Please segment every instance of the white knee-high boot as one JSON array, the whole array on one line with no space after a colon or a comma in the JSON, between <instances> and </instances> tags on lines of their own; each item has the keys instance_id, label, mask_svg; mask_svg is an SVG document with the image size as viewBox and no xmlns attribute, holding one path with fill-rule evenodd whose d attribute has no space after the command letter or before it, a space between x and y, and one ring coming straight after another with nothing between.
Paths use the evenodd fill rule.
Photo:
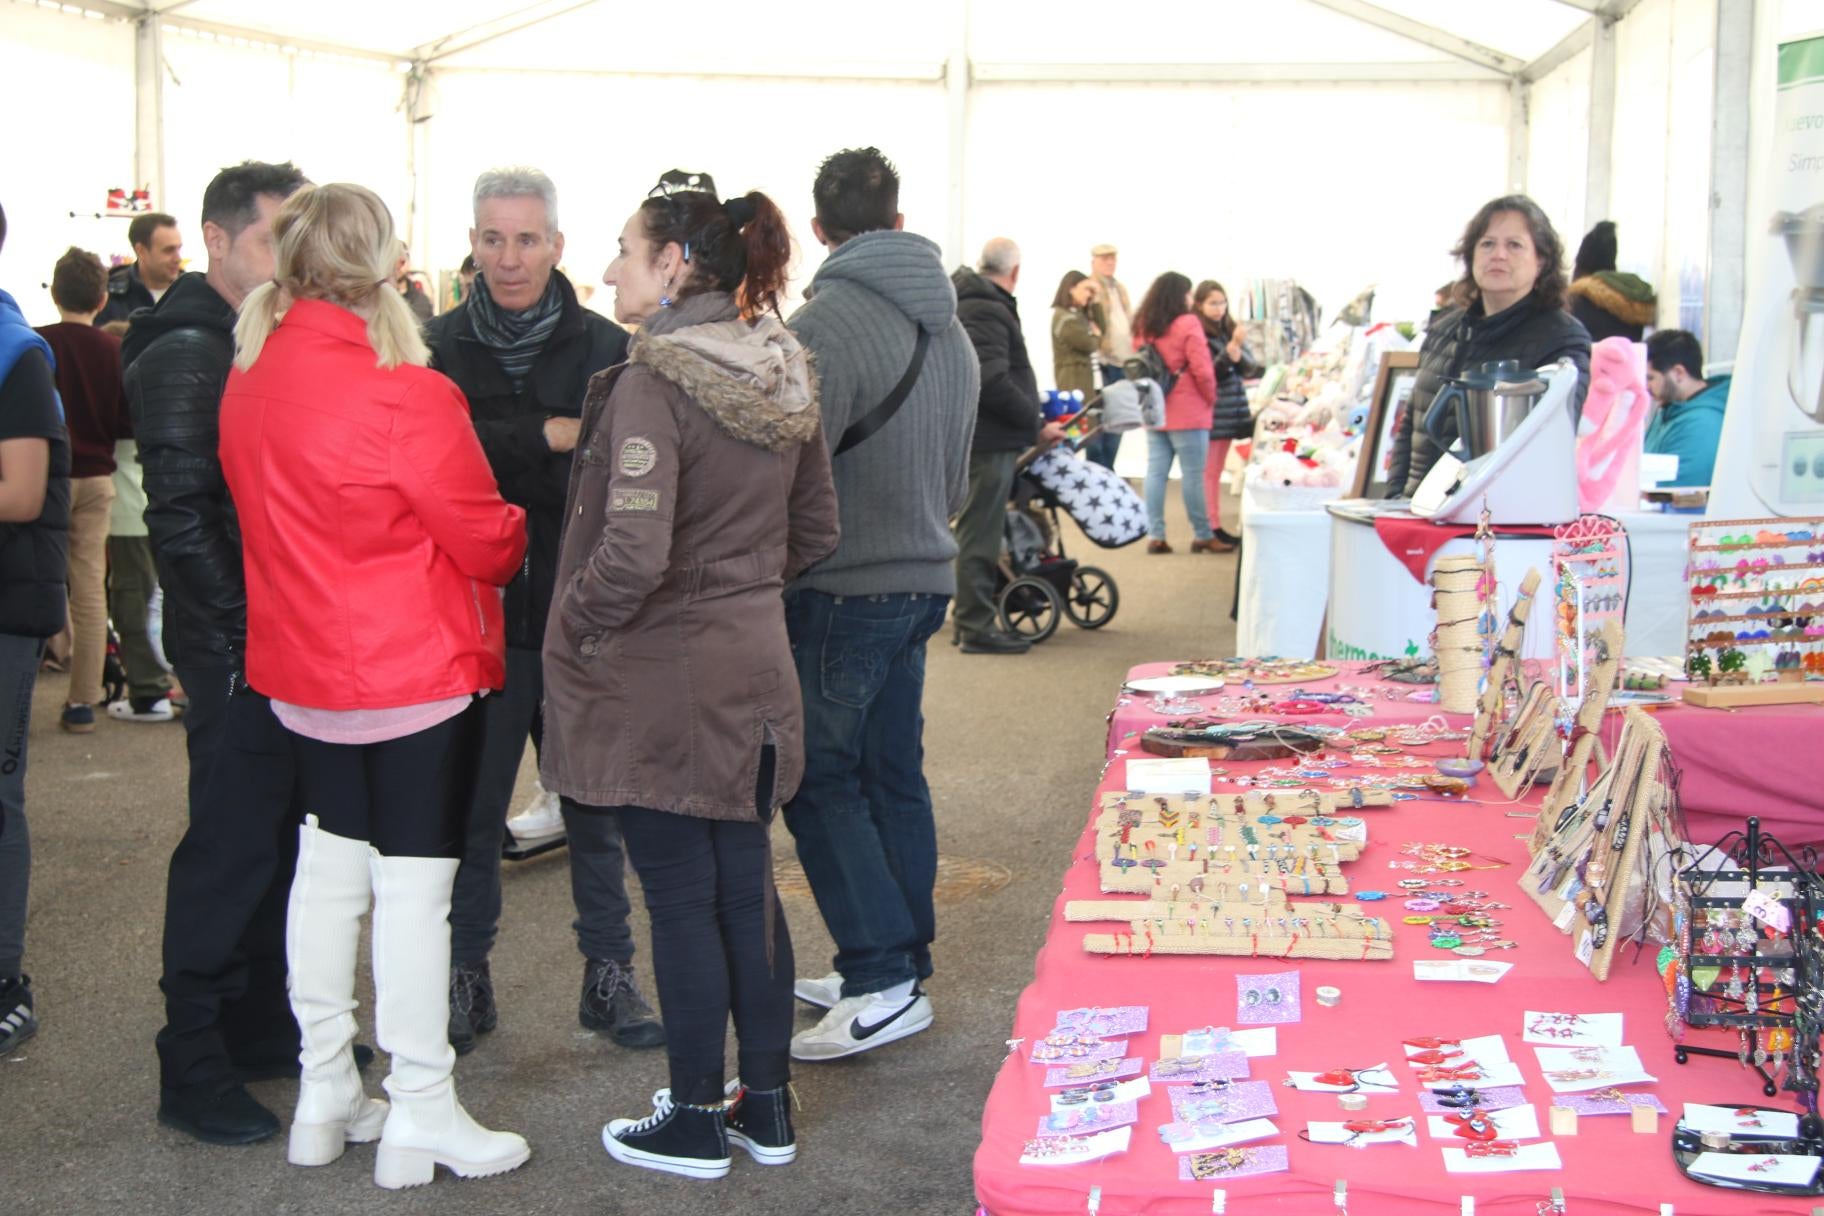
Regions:
<instances>
[{"instance_id":1,"label":"white knee-high boot","mask_svg":"<svg viewBox=\"0 0 1824 1216\"><path fill-rule=\"evenodd\" d=\"M388 1109L384 1101L367 1097L353 1059L352 1044L356 1033L354 989L360 922L370 903L369 845L321 830L314 814L301 826L297 868L289 899L286 934L291 1004L302 1034L300 1091L289 1138L288 1161L301 1166L326 1165L341 1157L347 1143L379 1139Z\"/></svg>"},{"instance_id":2,"label":"white knee-high boot","mask_svg":"<svg viewBox=\"0 0 1824 1216\"><path fill-rule=\"evenodd\" d=\"M429 1183L439 1163L462 1177L488 1176L514 1170L530 1157L526 1141L517 1134L491 1131L478 1125L458 1103L451 1076L455 1054L448 1041L450 942L448 917L457 860L385 856L370 850L369 858L375 899L373 942L377 1038L392 1057L392 1071L384 1085L392 1101L377 1154L374 1179L379 1186L395 1189Z\"/></svg>"}]
</instances>

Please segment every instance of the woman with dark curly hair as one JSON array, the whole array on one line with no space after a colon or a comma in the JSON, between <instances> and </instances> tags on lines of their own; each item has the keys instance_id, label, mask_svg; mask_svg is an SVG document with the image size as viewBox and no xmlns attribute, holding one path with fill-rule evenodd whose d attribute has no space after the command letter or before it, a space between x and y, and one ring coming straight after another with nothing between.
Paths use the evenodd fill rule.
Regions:
<instances>
[{"instance_id":1,"label":"woman with dark curly hair","mask_svg":"<svg viewBox=\"0 0 1824 1216\"><path fill-rule=\"evenodd\" d=\"M1464 268L1454 298L1464 302L1439 315L1421 347L1419 370L1408 407L1396 425L1389 472L1390 497L1411 497L1442 452L1417 420L1422 419L1444 382L1490 361L1512 359L1531 369L1570 358L1580 370L1580 383L1574 400L1579 409L1589 384L1590 334L1565 308L1567 288L1563 244L1545 213L1526 195L1507 195L1488 202L1475 214L1453 252ZM1455 420L1447 417L1445 427L1454 433Z\"/></svg>"}]
</instances>

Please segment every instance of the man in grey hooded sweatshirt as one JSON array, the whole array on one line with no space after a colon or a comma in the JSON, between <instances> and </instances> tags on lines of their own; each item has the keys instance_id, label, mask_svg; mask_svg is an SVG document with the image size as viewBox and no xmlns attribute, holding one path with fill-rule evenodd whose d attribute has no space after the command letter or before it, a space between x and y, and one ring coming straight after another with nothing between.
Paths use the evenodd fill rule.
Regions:
<instances>
[{"instance_id":1,"label":"man in grey hooded sweatshirt","mask_svg":"<svg viewBox=\"0 0 1824 1216\"><path fill-rule=\"evenodd\" d=\"M876 148L840 151L822 163L814 187L814 234L830 252L788 325L812 353L819 380L825 439L831 446L842 539L835 552L786 589L786 620L804 697L804 781L783 814L824 919L837 945L833 975L797 982L799 999L830 1010L817 1027L794 1036L791 1055L800 1060L838 1059L914 1034L932 1022L931 1004L919 986L931 973L937 847L932 803L922 767L922 690L927 640L942 626L954 589L955 543L947 522L964 503L979 384L978 358L956 315L956 296L935 243L902 230L897 172Z\"/></svg>"}]
</instances>

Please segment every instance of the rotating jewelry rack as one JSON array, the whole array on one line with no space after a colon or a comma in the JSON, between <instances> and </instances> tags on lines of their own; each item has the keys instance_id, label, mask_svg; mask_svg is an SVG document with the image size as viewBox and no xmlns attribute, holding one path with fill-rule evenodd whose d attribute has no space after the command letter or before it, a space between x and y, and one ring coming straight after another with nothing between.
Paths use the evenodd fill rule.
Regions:
<instances>
[{"instance_id":1,"label":"rotating jewelry rack","mask_svg":"<svg viewBox=\"0 0 1824 1216\"><path fill-rule=\"evenodd\" d=\"M1779 1072L1785 1071L1784 1089L1800 1095L1807 1113L1800 1129L1807 1139L1824 1138L1824 1121L1819 1120L1819 1035L1824 1032L1824 994L1818 987L1824 955L1819 919L1824 916L1824 887L1817 873L1817 855L1807 846L1795 857L1778 839L1762 834L1758 818L1748 818L1745 832L1731 832L1678 874L1677 942L1678 961L1668 1025L1737 1030L1741 1046L1737 1052L1678 1043L1674 1054L1681 1065L1694 1055L1735 1060L1759 1076L1765 1096L1777 1096ZM1708 868L1707 863L1720 858L1726 868Z\"/></svg>"}]
</instances>

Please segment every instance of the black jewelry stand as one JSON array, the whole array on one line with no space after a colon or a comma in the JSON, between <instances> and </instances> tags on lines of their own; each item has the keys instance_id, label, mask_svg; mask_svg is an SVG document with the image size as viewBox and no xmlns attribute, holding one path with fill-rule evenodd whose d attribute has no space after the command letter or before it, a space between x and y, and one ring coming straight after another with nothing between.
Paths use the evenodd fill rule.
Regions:
<instances>
[{"instance_id":1,"label":"black jewelry stand","mask_svg":"<svg viewBox=\"0 0 1824 1216\"><path fill-rule=\"evenodd\" d=\"M1819 917L1824 914L1824 895L1812 850L1803 848L1798 859L1775 838L1761 834L1758 818L1750 817L1744 833L1731 832L1704 854L1722 853L1735 867L1708 871L1699 864L1682 869L1677 880L1686 888L1691 912L1681 943L1686 983L1697 968L1739 971L1744 964L1748 969L1747 988L1739 995L1714 991L1691 994L1684 1020L1691 1027L1735 1028L1744 1035L1741 1053L1679 1044L1674 1055L1681 1066L1693 1055L1736 1060L1759 1076L1765 1096L1776 1097L1780 1087L1767 1067L1764 1031L1786 1030L1793 1038L1785 1088L1802 1096L1801 1136L1812 1141L1824 1136L1824 1121L1818 1116L1819 1033L1824 1027L1824 992L1817 986L1824 973L1824 938L1819 935ZM1749 893L1790 887L1790 892L1776 897L1790 915L1790 953L1773 953L1776 943L1757 930L1745 954L1736 942L1715 953L1694 951L1695 913L1716 910L1740 911ZM1733 889L1727 897L1708 894L1720 883ZM1761 983L1761 972L1769 972L1770 982Z\"/></svg>"}]
</instances>

